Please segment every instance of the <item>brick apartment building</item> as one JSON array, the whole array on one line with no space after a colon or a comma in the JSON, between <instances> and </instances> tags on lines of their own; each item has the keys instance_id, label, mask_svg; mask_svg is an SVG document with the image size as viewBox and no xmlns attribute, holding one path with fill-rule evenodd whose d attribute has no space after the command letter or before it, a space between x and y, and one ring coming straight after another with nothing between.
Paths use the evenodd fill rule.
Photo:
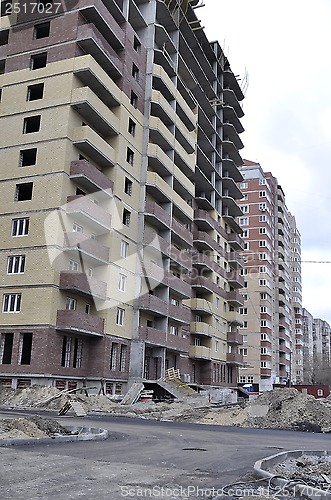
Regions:
<instances>
[{"instance_id":1,"label":"brick apartment building","mask_svg":"<svg viewBox=\"0 0 331 500\"><path fill-rule=\"evenodd\" d=\"M286 207L284 193L276 178L269 172L264 172L258 163L246 160L240 170L245 179L239 184L244 196L240 203L243 215L240 219L245 245L245 266L242 272L245 279L244 305L241 307L243 343L241 350L245 364L240 370L240 384L251 383L257 391L270 390L275 383L286 383L290 380L294 383L300 383L302 379L303 345L302 336L301 279L301 240L294 218Z\"/></svg>"},{"instance_id":2,"label":"brick apartment building","mask_svg":"<svg viewBox=\"0 0 331 500\"><path fill-rule=\"evenodd\" d=\"M100 388L103 383L109 393L125 392L128 381L154 382L170 367L179 368L184 379L193 385L218 387L236 385L242 357L240 353L239 308L243 306L240 252L244 249L237 217L243 214L237 202L242 196L237 184L242 180L240 150L243 146L240 139L243 93L217 41L210 44L194 12L199 0L69 0L63 4L38 2L38 10L15 13L2 2L0 23L1 233L0 383L18 388L35 383L71 387L91 382Z\"/></svg>"}]
</instances>

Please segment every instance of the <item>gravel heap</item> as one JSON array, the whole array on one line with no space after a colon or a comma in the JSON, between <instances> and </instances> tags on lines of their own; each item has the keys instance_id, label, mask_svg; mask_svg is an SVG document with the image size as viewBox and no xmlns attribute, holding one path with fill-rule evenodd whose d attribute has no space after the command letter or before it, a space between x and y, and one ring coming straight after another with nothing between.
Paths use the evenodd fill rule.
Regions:
<instances>
[{"instance_id":1,"label":"gravel heap","mask_svg":"<svg viewBox=\"0 0 331 500\"><path fill-rule=\"evenodd\" d=\"M131 406L121 405L111 400L106 396L71 395L70 399L81 402L87 413L95 412L116 415L136 417L157 420L180 421L208 424L232 426L287 429L314 432L331 432L331 406L316 399L312 396L303 394L293 388L277 388L271 391L265 392L256 398L250 401L243 407L239 405L231 408L216 407L206 401L189 400L183 401L176 400L170 404L165 402L159 403L150 402L142 403L137 403ZM68 396L63 396L48 403L42 404L50 398L60 393L57 389L52 387L33 386L25 389L0 392L0 405L13 408L20 407L29 407L48 410L59 410L67 400Z\"/></svg>"},{"instance_id":2,"label":"gravel heap","mask_svg":"<svg viewBox=\"0 0 331 500\"><path fill-rule=\"evenodd\" d=\"M282 463L276 464L267 470L275 475L279 475L286 479L294 479L300 481L300 480L314 487L322 488L326 482L328 490L330 489L330 484L326 481L331 475L331 456L329 455L320 456L310 455L303 455L297 459L291 458Z\"/></svg>"},{"instance_id":3,"label":"gravel heap","mask_svg":"<svg viewBox=\"0 0 331 500\"><path fill-rule=\"evenodd\" d=\"M19 438L33 438L48 437L56 435L67 435L72 433L59 424L56 420L37 416L32 416L30 417L12 419L0 419L0 439Z\"/></svg>"}]
</instances>

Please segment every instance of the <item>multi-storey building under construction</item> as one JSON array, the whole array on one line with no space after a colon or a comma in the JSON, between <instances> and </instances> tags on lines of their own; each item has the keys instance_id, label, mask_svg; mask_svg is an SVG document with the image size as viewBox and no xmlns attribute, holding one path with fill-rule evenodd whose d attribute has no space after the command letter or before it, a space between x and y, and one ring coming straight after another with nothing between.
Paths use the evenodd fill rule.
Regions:
<instances>
[{"instance_id":1,"label":"multi-storey building under construction","mask_svg":"<svg viewBox=\"0 0 331 500\"><path fill-rule=\"evenodd\" d=\"M258 163L246 160L240 169L244 179L240 184L244 197L239 203L244 215L240 219L245 245L245 266L242 272L245 279L244 305L240 310L242 314L242 333L245 339L241 350L244 360L244 365L240 370L240 382L254 385L255 390L271 390L274 384L291 382L300 384L302 376L303 347L301 321L302 316L301 301L301 240L294 218L286 207L284 193L276 178L270 172L264 172Z\"/></svg>"},{"instance_id":2,"label":"multi-storey building under construction","mask_svg":"<svg viewBox=\"0 0 331 500\"><path fill-rule=\"evenodd\" d=\"M238 332L239 307L243 307L240 251L244 248L236 218L242 214L236 200L240 199L240 141L243 93L218 42L209 43L194 10L202 3L198 0L74 0L60 3L39 0L36 8L12 9L11 4L1 3L0 42L1 251L0 382L4 384L21 387L35 383L71 388L89 382L112 393L125 392L128 381L152 382L163 376L167 368L178 368L186 381L199 386L230 386L236 384L242 357L238 348L243 338Z\"/></svg>"}]
</instances>

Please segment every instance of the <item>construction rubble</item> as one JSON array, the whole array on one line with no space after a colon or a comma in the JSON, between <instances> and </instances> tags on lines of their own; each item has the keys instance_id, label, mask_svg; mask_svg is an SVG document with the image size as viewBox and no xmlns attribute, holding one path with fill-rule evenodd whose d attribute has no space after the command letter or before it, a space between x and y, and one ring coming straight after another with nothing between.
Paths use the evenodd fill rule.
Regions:
<instances>
[{"instance_id":1,"label":"construction rubble","mask_svg":"<svg viewBox=\"0 0 331 500\"><path fill-rule=\"evenodd\" d=\"M60 416L69 411L75 413L75 403L82 410L78 416L93 413L158 420L229 426L286 429L314 432L331 432L331 399L322 400L316 399L312 396L301 393L293 388L277 388L271 391L265 392L253 399L247 400L240 398L234 402L214 401L207 395L201 395L192 390L185 390L177 383L168 381L168 390L178 394L173 400L156 402L151 399L151 390L142 398L137 396L144 395L144 388L142 384L138 387L134 388L122 403L112 401L107 395L68 394L69 391L60 391L52 387L34 386L18 390L9 389L0 391L0 407L13 409L28 408L57 411ZM171 390L169 383L173 386Z\"/></svg>"},{"instance_id":2,"label":"construction rubble","mask_svg":"<svg viewBox=\"0 0 331 500\"><path fill-rule=\"evenodd\" d=\"M17 439L50 437L62 435L71 434L67 429L58 423L55 419L45 418L38 416L32 416L30 417L19 418L11 419L13 418L0 419L0 439L11 439L15 438Z\"/></svg>"}]
</instances>

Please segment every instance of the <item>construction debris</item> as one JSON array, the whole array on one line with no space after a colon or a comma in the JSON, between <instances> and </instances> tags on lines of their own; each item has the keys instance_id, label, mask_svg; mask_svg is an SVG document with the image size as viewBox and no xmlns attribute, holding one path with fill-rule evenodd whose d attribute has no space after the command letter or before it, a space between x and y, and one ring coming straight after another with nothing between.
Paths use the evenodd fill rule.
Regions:
<instances>
[{"instance_id":1,"label":"construction debris","mask_svg":"<svg viewBox=\"0 0 331 500\"><path fill-rule=\"evenodd\" d=\"M56 420L37 416L32 416L30 417L12 419L0 419L0 439L25 438L33 437L35 438L48 437L58 435L67 435L72 433L59 424Z\"/></svg>"},{"instance_id":2,"label":"construction debris","mask_svg":"<svg viewBox=\"0 0 331 500\"><path fill-rule=\"evenodd\" d=\"M178 383L176 377L159 383L166 384L168 392L177 397L168 401L155 402L151 399L152 391L145 389L143 384L135 384L127 394L120 405L104 395L62 394L58 390L51 387L36 386L25 389L0 393L0 405L12 408L20 408L25 407L59 411L66 404L68 409L73 409L73 404L81 404L78 412L95 413L136 417L149 419L232 426L287 429L314 432L331 432L331 407L322 400L302 393L293 388L279 388L266 392L251 400L236 405L232 402L220 403L216 406L213 402L209 401L208 394L202 395L189 388L193 393L188 396L186 384ZM39 405L43 401L43 406Z\"/></svg>"}]
</instances>

